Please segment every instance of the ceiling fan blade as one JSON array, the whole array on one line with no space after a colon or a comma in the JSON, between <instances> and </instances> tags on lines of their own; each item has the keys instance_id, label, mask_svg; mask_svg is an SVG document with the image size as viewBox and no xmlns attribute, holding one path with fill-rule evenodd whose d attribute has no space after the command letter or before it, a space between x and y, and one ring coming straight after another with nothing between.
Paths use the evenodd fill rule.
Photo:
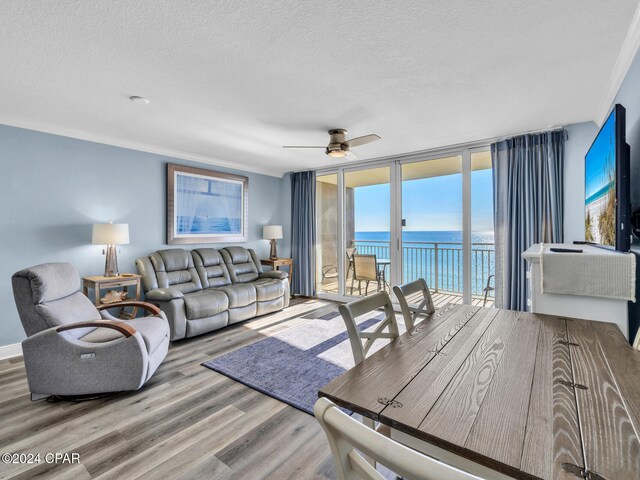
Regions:
<instances>
[{"instance_id":1,"label":"ceiling fan blade","mask_svg":"<svg viewBox=\"0 0 640 480\"><path fill-rule=\"evenodd\" d=\"M350 148L366 144L380 139L381 137L375 134L367 135L351 139L344 142Z\"/></svg>"},{"instance_id":2,"label":"ceiling fan blade","mask_svg":"<svg viewBox=\"0 0 640 480\"><path fill-rule=\"evenodd\" d=\"M325 146L284 146L281 148L290 148L288 149L295 148L320 148L324 149L327 147Z\"/></svg>"}]
</instances>

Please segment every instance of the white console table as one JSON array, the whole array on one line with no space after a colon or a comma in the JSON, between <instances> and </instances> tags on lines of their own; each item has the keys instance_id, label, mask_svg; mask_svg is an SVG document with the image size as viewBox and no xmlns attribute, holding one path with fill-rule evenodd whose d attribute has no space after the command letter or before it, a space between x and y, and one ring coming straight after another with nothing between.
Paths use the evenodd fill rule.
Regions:
<instances>
[{"instance_id":1,"label":"white console table","mask_svg":"<svg viewBox=\"0 0 640 480\"><path fill-rule=\"evenodd\" d=\"M527 275L529 280L528 307L531 312L607 322L616 324L627 339L629 338L628 325L628 301L596 297L543 293L541 283L541 244L534 244L522 254L528 265ZM554 246L568 248L597 248L588 246L568 244L560 245L545 244L545 248Z\"/></svg>"}]
</instances>

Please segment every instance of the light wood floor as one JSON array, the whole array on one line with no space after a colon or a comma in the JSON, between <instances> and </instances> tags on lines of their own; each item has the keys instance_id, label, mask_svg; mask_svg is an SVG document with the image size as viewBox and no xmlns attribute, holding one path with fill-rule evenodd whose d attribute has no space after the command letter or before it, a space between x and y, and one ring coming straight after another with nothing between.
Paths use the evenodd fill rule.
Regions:
<instances>
[{"instance_id":1,"label":"light wood floor","mask_svg":"<svg viewBox=\"0 0 640 480\"><path fill-rule=\"evenodd\" d=\"M83 480L92 478L107 479L277 479L334 479L335 473L326 438L314 418L200 365L203 361L249 344L305 321L302 317L311 314L317 317L336 308L331 302L296 298L288 310L263 317L196 338L172 344L168 356L149 383L138 392L122 393L107 398L79 403L30 401L23 362L18 358L0 362L0 453L80 453L80 465L0 465L0 478L21 479L46 478Z\"/></svg>"}]
</instances>

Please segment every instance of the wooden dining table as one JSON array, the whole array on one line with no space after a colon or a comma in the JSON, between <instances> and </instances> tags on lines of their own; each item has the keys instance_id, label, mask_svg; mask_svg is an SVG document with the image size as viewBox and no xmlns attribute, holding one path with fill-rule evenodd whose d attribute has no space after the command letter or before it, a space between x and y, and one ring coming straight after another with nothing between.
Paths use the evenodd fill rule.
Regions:
<instances>
[{"instance_id":1,"label":"wooden dining table","mask_svg":"<svg viewBox=\"0 0 640 480\"><path fill-rule=\"evenodd\" d=\"M640 480L640 353L632 348L615 324L504 310L456 305L447 305L321 389L318 394L346 408L389 426L392 437L411 447L484 478L624 480Z\"/></svg>"}]
</instances>

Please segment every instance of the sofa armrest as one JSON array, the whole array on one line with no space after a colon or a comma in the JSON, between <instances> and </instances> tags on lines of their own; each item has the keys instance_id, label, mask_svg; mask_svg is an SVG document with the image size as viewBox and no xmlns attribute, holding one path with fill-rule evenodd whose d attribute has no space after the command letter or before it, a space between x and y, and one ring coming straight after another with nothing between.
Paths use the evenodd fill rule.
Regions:
<instances>
[{"instance_id":1,"label":"sofa armrest","mask_svg":"<svg viewBox=\"0 0 640 480\"><path fill-rule=\"evenodd\" d=\"M263 272L260 274L260 278L270 278L283 279L281 280L288 278L288 273L283 271L277 270L272 270L270 271Z\"/></svg>"},{"instance_id":2,"label":"sofa armrest","mask_svg":"<svg viewBox=\"0 0 640 480\"><path fill-rule=\"evenodd\" d=\"M179 290L174 288L158 288L149 291L145 294L145 298L155 301L169 301L174 299L178 299L183 297L183 293Z\"/></svg>"},{"instance_id":3,"label":"sofa armrest","mask_svg":"<svg viewBox=\"0 0 640 480\"><path fill-rule=\"evenodd\" d=\"M161 314L161 309L151 303L139 301L131 300L127 301L118 302L110 304L106 304L100 305L96 307L99 311L102 310L114 308L131 307L136 307L141 308L155 315Z\"/></svg>"},{"instance_id":4,"label":"sofa armrest","mask_svg":"<svg viewBox=\"0 0 640 480\"><path fill-rule=\"evenodd\" d=\"M57 327L55 331L59 333L64 331L82 328L92 327L105 328L116 330L127 338L133 336L137 332L134 327L127 323L111 320L93 320L89 321L86 321L62 325Z\"/></svg>"}]
</instances>

